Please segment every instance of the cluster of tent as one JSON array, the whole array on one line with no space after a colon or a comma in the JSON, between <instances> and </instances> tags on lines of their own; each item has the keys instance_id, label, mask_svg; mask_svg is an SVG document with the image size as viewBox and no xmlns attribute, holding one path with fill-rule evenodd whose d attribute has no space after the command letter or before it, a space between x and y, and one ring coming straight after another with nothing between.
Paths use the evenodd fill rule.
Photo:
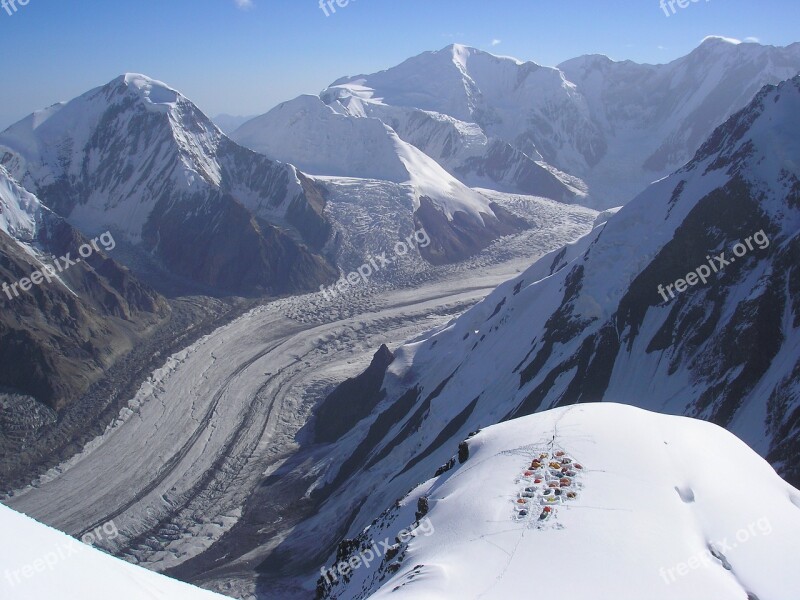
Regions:
<instances>
[{"instance_id":1,"label":"cluster of tent","mask_svg":"<svg viewBox=\"0 0 800 600\"><path fill-rule=\"evenodd\" d=\"M529 467L525 469L518 480L524 487L519 493L515 501L515 517L519 520L527 520L533 515L538 515L538 521L544 521L550 518L555 512L555 507L577 498L580 485L577 480L579 473L583 470L583 466L568 455L564 450L555 451L552 455L548 452L541 452L531 462Z\"/></svg>"}]
</instances>

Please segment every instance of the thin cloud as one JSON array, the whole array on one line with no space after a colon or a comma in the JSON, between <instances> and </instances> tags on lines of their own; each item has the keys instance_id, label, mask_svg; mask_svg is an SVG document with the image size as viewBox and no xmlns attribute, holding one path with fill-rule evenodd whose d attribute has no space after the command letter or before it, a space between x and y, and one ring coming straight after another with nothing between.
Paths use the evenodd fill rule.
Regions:
<instances>
[{"instance_id":1,"label":"thin cloud","mask_svg":"<svg viewBox=\"0 0 800 600\"><path fill-rule=\"evenodd\" d=\"M705 37L702 41L702 43L706 42L706 41L714 39L721 40L728 43L736 45L743 43L741 40L735 38L716 35L710 35Z\"/></svg>"},{"instance_id":2,"label":"thin cloud","mask_svg":"<svg viewBox=\"0 0 800 600\"><path fill-rule=\"evenodd\" d=\"M743 41L747 43L760 43L760 39L758 37L754 37L753 36L749 37L745 37Z\"/></svg>"},{"instance_id":3,"label":"thin cloud","mask_svg":"<svg viewBox=\"0 0 800 600\"><path fill-rule=\"evenodd\" d=\"M234 0L234 2L239 9L244 10L251 10L254 6L254 0Z\"/></svg>"},{"instance_id":4,"label":"thin cloud","mask_svg":"<svg viewBox=\"0 0 800 600\"><path fill-rule=\"evenodd\" d=\"M491 42L491 46L496 46L502 43L503 42L499 39L493 39Z\"/></svg>"}]
</instances>

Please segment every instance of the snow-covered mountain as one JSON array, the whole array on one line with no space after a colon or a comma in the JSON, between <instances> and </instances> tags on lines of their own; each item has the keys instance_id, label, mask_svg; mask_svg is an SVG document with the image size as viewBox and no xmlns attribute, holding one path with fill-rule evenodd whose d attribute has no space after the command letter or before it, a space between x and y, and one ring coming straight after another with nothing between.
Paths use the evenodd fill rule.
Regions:
<instances>
[{"instance_id":1,"label":"snow-covered mountain","mask_svg":"<svg viewBox=\"0 0 800 600\"><path fill-rule=\"evenodd\" d=\"M407 107L394 107L372 98L357 86L333 86L320 96L305 95L280 105L268 113L246 123L232 134L233 139L245 146L269 156L292 162L309 173L367 178L403 182L418 176L406 156L423 152L425 157L416 157L417 162L434 163L466 185L541 196L568 202L584 196L584 184L531 158L500 139L488 137L477 124L464 122L444 114Z\"/></svg>"},{"instance_id":2,"label":"snow-covered mountain","mask_svg":"<svg viewBox=\"0 0 800 600\"><path fill-rule=\"evenodd\" d=\"M0 545L0 564L3 568L3 575L0 581L0 591L3 598L9 600L40 600L44 598L60 598L66 600L106 600L111 597L122 600L224 600L224 596L200 589L122 561L25 516L0 505L0 527L3 531L4 543ZM104 532L115 532L112 522L98 532L101 538Z\"/></svg>"},{"instance_id":3,"label":"snow-covered mountain","mask_svg":"<svg viewBox=\"0 0 800 600\"><path fill-rule=\"evenodd\" d=\"M65 104L59 104L31 115L0 134L0 164L48 206L86 234L95 234L110 228L121 241L153 258L154 267L191 283L225 293L276 292L314 288L333 277L334 271L316 252L326 243L331 229L324 217L324 199L320 188L290 165L275 163L232 142L186 98L164 84L141 75L126 74Z\"/></svg>"},{"instance_id":4,"label":"snow-covered mountain","mask_svg":"<svg viewBox=\"0 0 800 600\"><path fill-rule=\"evenodd\" d=\"M316 422L316 441L335 440L322 463L310 471L320 473L311 495L321 504L315 515L298 527L281 550L292 552L332 537L330 522L347 523L340 535L351 539L397 498L448 462L457 446L475 429L565 405L603 401L618 402L664 413L694 417L725 427L767 460L792 484L800 483L800 332L800 162L800 75L777 86L766 86L748 106L719 127L685 167L651 186L621 210L600 215L592 234L543 258L455 320L398 348L390 358L379 352L369 374L346 383L350 418ZM328 396L318 410L331 413L344 388Z\"/></svg>"},{"instance_id":5,"label":"snow-covered mountain","mask_svg":"<svg viewBox=\"0 0 800 600\"><path fill-rule=\"evenodd\" d=\"M318 97L306 95L280 105L270 112L247 123L233 134L233 139L245 146L271 157L278 156L314 175L347 177L403 184L410 201L410 209L417 224L428 232L434 242L424 255L434 264L463 259L481 249L497 237L527 228L528 224L512 215L460 181L417 147L405 141L389 126L378 118L361 118L335 111ZM365 197L364 204L368 206L369 199Z\"/></svg>"},{"instance_id":6,"label":"snow-covered mountain","mask_svg":"<svg viewBox=\"0 0 800 600\"><path fill-rule=\"evenodd\" d=\"M783 481L765 461L729 432L712 424L683 417L666 416L623 405L606 403L561 408L488 427L463 443L446 470L416 487L355 537L342 543L333 566L320 579L318 598L353 600L392 598L422 600L515 598L543 594L566 598L599 598L671 600L725 600L760 599L791 600L800 588L800 574L794 566L796 539L800 532L800 492ZM357 567L342 577L336 566L349 561Z\"/></svg>"},{"instance_id":7,"label":"snow-covered mountain","mask_svg":"<svg viewBox=\"0 0 800 600\"><path fill-rule=\"evenodd\" d=\"M102 236L95 251L88 239L41 203L38 198L26 190L0 165L0 283L4 284L0 297L0 380L2 385L30 395L53 408L60 408L81 394L118 357L129 350L149 327L165 317L169 311L165 300L109 257L115 243L112 237ZM39 281L27 286L27 292L18 283L32 277L33 273L40 273ZM92 251L89 257L79 256L79 250L86 243Z\"/></svg>"},{"instance_id":8,"label":"snow-covered mountain","mask_svg":"<svg viewBox=\"0 0 800 600\"><path fill-rule=\"evenodd\" d=\"M576 58L554 68L494 55L457 44L436 52L427 52L377 74L346 77L336 81L318 97L299 97L242 126L232 136L241 143L277 159L293 161L303 168L356 176L379 176L398 161L378 124L359 124L352 119L379 119L404 141L417 147L465 184L579 202L602 208L624 204L648 185L684 164L718 125L749 102L762 85L774 84L800 73L800 43L783 48L736 42L711 36L690 54L665 65L644 65L595 55ZM372 132L363 148L358 141L366 128ZM382 149L372 158L373 145Z\"/></svg>"},{"instance_id":9,"label":"snow-covered mountain","mask_svg":"<svg viewBox=\"0 0 800 600\"><path fill-rule=\"evenodd\" d=\"M624 201L630 199L647 184L668 174L688 161L714 129L747 104L764 85L778 83L800 73L800 42L783 48L752 43L739 43L729 39L711 36L688 55L664 65L638 65L630 61L614 62L603 56L585 56L563 63L558 67L569 81L575 85L588 104L592 121L602 133L608 149L594 165L589 160L572 168L563 160L552 158L547 148L557 142L553 139L547 144L538 144L544 155L557 166L586 179L599 201L609 206L608 200L625 193Z\"/></svg>"}]
</instances>

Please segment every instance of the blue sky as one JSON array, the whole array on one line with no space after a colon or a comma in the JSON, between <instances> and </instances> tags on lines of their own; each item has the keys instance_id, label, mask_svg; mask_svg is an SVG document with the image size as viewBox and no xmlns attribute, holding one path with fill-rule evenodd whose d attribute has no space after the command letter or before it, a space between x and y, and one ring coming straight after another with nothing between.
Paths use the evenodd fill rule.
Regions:
<instances>
[{"instance_id":1,"label":"blue sky","mask_svg":"<svg viewBox=\"0 0 800 600\"><path fill-rule=\"evenodd\" d=\"M326 17L315 0L30 0L10 16L0 7L0 46L3 50L0 84L0 129L36 109L74 97L125 72L143 72L180 90L211 116L223 112L246 115L263 113L279 102L303 93L317 93L340 76L378 71L424 51L439 49L454 41L550 66L585 53L603 53L615 59L630 59L640 62L667 62L687 53L709 34L745 39L753 36L765 44L785 45L799 40L800 4L795 0L699 0L667 17L655 0L355 0Z\"/></svg>"}]
</instances>

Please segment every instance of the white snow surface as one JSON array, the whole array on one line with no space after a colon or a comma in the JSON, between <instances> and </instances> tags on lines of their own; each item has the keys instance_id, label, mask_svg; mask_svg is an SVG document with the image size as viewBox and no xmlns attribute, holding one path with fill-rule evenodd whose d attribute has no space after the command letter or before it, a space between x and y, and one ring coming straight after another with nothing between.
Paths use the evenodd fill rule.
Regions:
<instances>
[{"instance_id":1,"label":"white snow surface","mask_svg":"<svg viewBox=\"0 0 800 600\"><path fill-rule=\"evenodd\" d=\"M138 106L150 112L163 113L169 117L171 133L182 148L191 154L196 164L184 158L188 171L197 173L211 181L219 181L219 166L207 158L214 146L203 148L219 131L200 130L186 136L179 124L179 105L189 102L165 84L139 74L128 73L103 86L94 89L68 102L55 105L30 115L0 134L0 150L10 151L13 157L8 170L29 190L36 192L42 186L56 184L62 177L78 177L85 168L91 174L98 166L101 156L93 155L86 160L85 149L101 125L103 117L115 106L126 110L128 122L136 116ZM138 242L157 199L141 191L140 185L143 177L162 168L171 158L168 152L157 151L155 163L137 177L123 176L103 189L91 190L88 197L76 206L69 220L83 232L98 232L110 226L134 243ZM192 177L173 172L174 181L184 188L192 186ZM138 155L143 164L154 148L133 148L131 154Z\"/></svg>"},{"instance_id":2,"label":"white snow surface","mask_svg":"<svg viewBox=\"0 0 800 600\"><path fill-rule=\"evenodd\" d=\"M31 242L37 235L41 212L45 209L34 195L23 188L12 178L4 167L0 164L0 230L20 241Z\"/></svg>"},{"instance_id":3,"label":"white snow surface","mask_svg":"<svg viewBox=\"0 0 800 600\"><path fill-rule=\"evenodd\" d=\"M178 581L122 561L0 504L0 528L3 538L0 548L0 564L4 570L0 585L0 596L5 600L40 600L52 598L67 600L169 600L221 600L225 597Z\"/></svg>"},{"instance_id":4,"label":"white snow surface","mask_svg":"<svg viewBox=\"0 0 800 600\"><path fill-rule=\"evenodd\" d=\"M418 534L409 544L398 571L382 582L369 586L375 567L361 567L335 597L339 600L362 598L403 600L492 599L526 597L535 589L550 597L585 599L649 600L793 600L800 588L800 572L796 567L796 541L800 531L800 492L782 480L769 465L735 436L715 425L684 417L667 416L624 405L605 403L561 408L491 426L469 440L469 461L419 486L405 498L389 529L393 534L412 525L418 497L428 496L431 535ZM584 467L571 487L578 491L576 500L554 503L552 516L540 522L538 510L524 518L517 517L521 492L532 482L523 474L534 457L562 450Z\"/></svg>"},{"instance_id":5,"label":"white snow surface","mask_svg":"<svg viewBox=\"0 0 800 600\"><path fill-rule=\"evenodd\" d=\"M450 220L455 212L461 211L476 218L492 212L486 200L455 178L430 157L413 145L401 139L393 129L377 118L361 118L338 113L316 96L304 95L291 102L285 102L268 113L245 124L231 136L235 141L270 158L291 163L309 174L323 176L339 176L408 184L414 210L418 209L420 196L428 196Z\"/></svg>"}]
</instances>

